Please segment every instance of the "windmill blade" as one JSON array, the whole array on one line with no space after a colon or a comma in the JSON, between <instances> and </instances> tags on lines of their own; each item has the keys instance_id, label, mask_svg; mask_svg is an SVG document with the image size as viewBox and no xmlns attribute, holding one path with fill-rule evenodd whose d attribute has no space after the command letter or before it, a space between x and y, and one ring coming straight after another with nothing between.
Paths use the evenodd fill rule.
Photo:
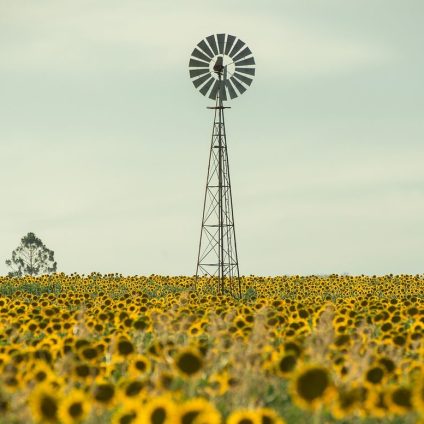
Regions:
<instances>
[{"instance_id":1,"label":"windmill blade","mask_svg":"<svg viewBox=\"0 0 424 424\"><path fill-rule=\"evenodd\" d=\"M212 59L214 55L213 53L205 41L206 40L202 40L196 45L210 58L208 59Z\"/></svg>"},{"instance_id":2,"label":"windmill blade","mask_svg":"<svg viewBox=\"0 0 424 424\"><path fill-rule=\"evenodd\" d=\"M209 69L194 69L189 71L190 75L190 78L194 78L200 75L202 75L209 72Z\"/></svg>"},{"instance_id":3,"label":"windmill blade","mask_svg":"<svg viewBox=\"0 0 424 424\"><path fill-rule=\"evenodd\" d=\"M230 80L226 80L225 82L226 88L227 88L231 99L238 97L238 96Z\"/></svg>"},{"instance_id":4,"label":"windmill blade","mask_svg":"<svg viewBox=\"0 0 424 424\"><path fill-rule=\"evenodd\" d=\"M250 86L253 79L250 78L236 72L235 72L233 76L234 77L246 84Z\"/></svg>"},{"instance_id":5,"label":"windmill blade","mask_svg":"<svg viewBox=\"0 0 424 424\"><path fill-rule=\"evenodd\" d=\"M244 42L239 39L238 39L234 46L229 55L232 59L237 53L245 44Z\"/></svg>"},{"instance_id":6,"label":"windmill blade","mask_svg":"<svg viewBox=\"0 0 424 424\"><path fill-rule=\"evenodd\" d=\"M214 35L209 35L211 36L206 37L206 41L207 40L215 55L219 54L218 53L218 50L216 42L215 37Z\"/></svg>"},{"instance_id":7,"label":"windmill blade","mask_svg":"<svg viewBox=\"0 0 424 424\"><path fill-rule=\"evenodd\" d=\"M246 46L243 50L234 57L233 56L233 61L236 62L241 59L247 56L252 54L251 50Z\"/></svg>"},{"instance_id":8,"label":"windmill blade","mask_svg":"<svg viewBox=\"0 0 424 424\"><path fill-rule=\"evenodd\" d=\"M238 73L239 72L251 75L255 75L255 68L245 68L237 67L237 65L235 69Z\"/></svg>"},{"instance_id":9,"label":"windmill blade","mask_svg":"<svg viewBox=\"0 0 424 424\"><path fill-rule=\"evenodd\" d=\"M206 62L210 62L210 58L199 50L200 49L195 48L192 53L192 56L198 59L202 60Z\"/></svg>"},{"instance_id":10,"label":"windmill blade","mask_svg":"<svg viewBox=\"0 0 424 424\"><path fill-rule=\"evenodd\" d=\"M255 65L255 61L253 57L248 58L243 60L238 60L240 61L236 62L235 63L236 66L251 65Z\"/></svg>"},{"instance_id":11,"label":"windmill blade","mask_svg":"<svg viewBox=\"0 0 424 424\"><path fill-rule=\"evenodd\" d=\"M217 34L218 50L220 55L224 53L225 41L225 33L223 34Z\"/></svg>"},{"instance_id":12,"label":"windmill blade","mask_svg":"<svg viewBox=\"0 0 424 424\"><path fill-rule=\"evenodd\" d=\"M216 99L217 94L220 86L220 82L219 80L215 80L215 82L209 95L209 98L212 99Z\"/></svg>"},{"instance_id":13,"label":"windmill blade","mask_svg":"<svg viewBox=\"0 0 424 424\"><path fill-rule=\"evenodd\" d=\"M237 79L233 78L232 77L231 81L235 86L240 93L241 94L243 94L246 90L246 89Z\"/></svg>"},{"instance_id":14,"label":"windmill blade","mask_svg":"<svg viewBox=\"0 0 424 424\"><path fill-rule=\"evenodd\" d=\"M205 85L199 90L205 97L207 93L212 85L214 79L212 76L209 81L207 81Z\"/></svg>"},{"instance_id":15,"label":"windmill blade","mask_svg":"<svg viewBox=\"0 0 424 424\"><path fill-rule=\"evenodd\" d=\"M212 78L212 77L208 72L207 74L197 79L192 81L195 87L197 88L210 78Z\"/></svg>"},{"instance_id":16,"label":"windmill blade","mask_svg":"<svg viewBox=\"0 0 424 424\"><path fill-rule=\"evenodd\" d=\"M189 63L189 67L205 67L209 68L209 63L208 63L201 61L193 59L190 59Z\"/></svg>"},{"instance_id":17,"label":"windmill blade","mask_svg":"<svg viewBox=\"0 0 424 424\"><path fill-rule=\"evenodd\" d=\"M225 54L228 55L233 45L236 38L236 37L232 35L228 35L225 49Z\"/></svg>"}]
</instances>

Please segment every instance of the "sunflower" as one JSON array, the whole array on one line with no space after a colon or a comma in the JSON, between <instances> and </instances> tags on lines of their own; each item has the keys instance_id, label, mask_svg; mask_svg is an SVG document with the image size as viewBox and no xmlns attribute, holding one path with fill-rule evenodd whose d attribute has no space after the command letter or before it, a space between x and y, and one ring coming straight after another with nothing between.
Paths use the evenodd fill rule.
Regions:
<instances>
[{"instance_id":1,"label":"sunflower","mask_svg":"<svg viewBox=\"0 0 424 424\"><path fill-rule=\"evenodd\" d=\"M261 408L255 411L259 415L261 424L284 424L285 422L275 411L269 408Z\"/></svg>"},{"instance_id":2,"label":"sunflower","mask_svg":"<svg viewBox=\"0 0 424 424\"><path fill-rule=\"evenodd\" d=\"M354 386L356 387L345 388L338 391L336 399L334 404L332 408L332 414L335 418L340 419L351 416L357 413L365 396L364 388L361 386Z\"/></svg>"},{"instance_id":3,"label":"sunflower","mask_svg":"<svg viewBox=\"0 0 424 424\"><path fill-rule=\"evenodd\" d=\"M134 352L135 349L133 343L128 339L124 337L121 337L116 343L116 353L122 357L126 357L130 355Z\"/></svg>"},{"instance_id":4,"label":"sunflower","mask_svg":"<svg viewBox=\"0 0 424 424\"><path fill-rule=\"evenodd\" d=\"M290 353L290 352L296 356L297 357L301 356L302 352L302 350L298 343L294 341L289 341L284 344L284 348L285 352Z\"/></svg>"},{"instance_id":5,"label":"sunflower","mask_svg":"<svg viewBox=\"0 0 424 424\"><path fill-rule=\"evenodd\" d=\"M54 423L58 421L58 414L60 402L59 397L55 391L49 386L45 384L41 384L30 394L29 402L32 414L36 422L45 423Z\"/></svg>"},{"instance_id":6,"label":"sunflower","mask_svg":"<svg viewBox=\"0 0 424 424\"><path fill-rule=\"evenodd\" d=\"M78 380L83 380L81 381L88 379L93 378L98 374L98 370L97 367L89 365L89 364L82 362L75 362L72 366L72 374L74 378Z\"/></svg>"},{"instance_id":7,"label":"sunflower","mask_svg":"<svg viewBox=\"0 0 424 424\"><path fill-rule=\"evenodd\" d=\"M206 400L201 398L194 398L186 402L178 408L178 423L185 424L220 424L221 420L221 416L215 407Z\"/></svg>"},{"instance_id":8,"label":"sunflower","mask_svg":"<svg viewBox=\"0 0 424 424\"><path fill-rule=\"evenodd\" d=\"M367 383L373 386L379 385L382 383L385 376L385 368L383 368L383 366L376 365L368 369L365 376L366 380Z\"/></svg>"},{"instance_id":9,"label":"sunflower","mask_svg":"<svg viewBox=\"0 0 424 424\"><path fill-rule=\"evenodd\" d=\"M277 374L283 377L285 377L293 372L296 366L297 360L297 356L296 356L292 353L288 353L279 358L276 365Z\"/></svg>"},{"instance_id":10,"label":"sunflower","mask_svg":"<svg viewBox=\"0 0 424 424\"><path fill-rule=\"evenodd\" d=\"M134 424L140 422L140 406L139 402L132 401L127 399L122 405L112 416L111 424Z\"/></svg>"},{"instance_id":11,"label":"sunflower","mask_svg":"<svg viewBox=\"0 0 424 424\"><path fill-rule=\"evenodd\" d=\"M145 375L149 373L151 369L151 363L149 359L144 355L138 354L139 355L134 355L131 359L129 365L129 369L128 371L130 375L137 376Z\"/></svg>"},{"instance_id":12,"label":"sunflower","mask_svg":"<svg viewBox=\"0 0 424 424\"><path fill-rule=\"evenodd\" d=\"M22 381L18 373L18 369L12 364L10 364L5 367L4 371L1 376L1 385L3 389L7 392L12 393L17 392L22 386Z\"/></svg>"},{"instance_id":13,"label":"sunflower","mask_svg":"<svg viewBox=\"0 0 424 424\"><path fill-rule=\"evenodd\" d=\"M120 380L120 389L118 393L120 400L127 400L139 398L146 392L147 382L137 379L127 379L125 380Z\"/></svg>"},{"instance_id":14,"label":"sunflower","mask_svg":"<svg viewBox=\"0 0 424 424\"><path fill-rule=\"evenodd\" d=\"M202 322L200 321L198 322L194 322L196 323L192 324L188 331L188 333L192 336L199 336L202 334L204 330L202 326Z\"/></svg>"},{"instance_id":15,"label":"sunflower","mask_svg":"<svg viewBox=\"0 0 424 424\"><path fill-rule=\"evenodd\" d=\"M81 350L80 354L85 361L90 361L95 362L99 353L98 349L96 347L88 346L84 346Z\"/></svg>"},{"instance_id":16,"label":"sunflower","mask_svg":"<svg viewBox=\"0 0 424 424\"><path fill-rule=\"evenodd\" d=\"M157 387L164 390L172 390L172 388L176 379L176 375L173 373L165 370L165 371L160 372L157 376L156 383Z\"/></svg>"},{"instance_id":17,"label":"sunflower","mask_svg":"<svg viewBox=\"0 0 424 424\"><path fill-rule=\"evenodd\" d=\"M142 330L147 331L150 325L150 321L148 317L145 316L141 316L143 317L139 317L136 321L133 322L133 327L137 330L144 331Z\"/></svg>"},{"instance_id":18,"label":"sunflower","mask_svg":"<svg viewBox=\"0 0 424 424\"><path fill-rule=\"evenodd\" d=\"M378 361L379 364L383 365L383 368L384 366L386 372L390 374L394 372L396 370L396 366L395 362L391 359L386 357L380 357Z\"/></svg>"},{"instance_id":19,"label":"sunflower","mask_svg":"<svg viewBox=\"0 0 424 424\"><path fill-rule=\"evenodd\" d=\"M184 376L190 377L195 375L199 373L203 366L203 361L202 356L198 350L193 348L184 348L177 353L175 360L175 365L178 371Z\"/></svg>"},{"instance_id":20,"label":"sunflower","mask_svg":"<svg viewBox=\"0 0 424 424\"><path fill-rule=\"evenodd\" d=\"M143 424L174 424L177 418L176 407L174 403L170 398L165 396L154 398L147 403L142 411L139 418L138 423Z\"/></svg>"},{"instance_id":21,"label":"sunflower","mask_svg":"<svg viewBox=\"0 0 424 424\"><path fill-rule=\"evenodd\" d=\"M38 384L53 380L55 376L50 366L49 366L43 361L36 361L32 364L31 370L28 374L25 379L28 382L35 382Z\"/></svg>"},{"instance_id":22,"label":"sunflower","mask_svg":"<svg viewBox=\"0 0 424 424\"><path fill-rule=\"evenodd\" d=\"M153 341L148 348L148 355L156 359L160 359L162 355L163 351L163 344L158 341Z\"/></svg>"},{"instance_id":23,"label":"sunflower","mask_svg":"<svg viewBox=\"0 0 424 424\"><path fill-rule=\"evenodd\" d=\"M88 415L90 411L90 406L86 395L82 391L74 389L66 395L59 408L58 414L60 419L63 424L74 424L82 422Z\"/></svg>"},{"instance_id":24,"label":"sunflower","mask_svg":"<svg viewBox=\"0 0 424 424\"><path fill-rule=\"evenodd\" d=\"M365 406L368 413L373 417L382 418L387 416L389 412L389 405L387 401L387 397L386 393L382 390L377 390L373 389L375 390L370 391L370 394L368 398L365 402Z\"/></svg>"},{"instance_id":25,"label":"sunflower","mask_svg":"<svg viewBox=\"0 0 424 424\"><path fill-rule=\"evenodd\" d=\"M240 410L236 410L232 412L231 413L228 417L227 420L227 424L262 424L261 419L261 415L255 411L251 410L248 410L242 409Z\"/></svg>"},{"instance_id":26,"label":"sunflower","mask_svg":"<svg viewBox=\"0 0 424 424\"><path fill-rule=\"evenodd\" d=\"M412 393L410 389L406 387L401 386L392 388L387 392L386 397L386 401L389 406L390 411L396 414L400 415L409 413L413 409L412 400Z\"/></svg>"},{"instance_id":27,"label":"sunflower","mask_svg":"<svg viewBox=\"0 0 424 424\"><path fill-rule=\"evenodd\" d=\"M309 366L297 372L297 374L292 381L291 392L293 400L297 405L305 408L314 410L331 398L334 392L332 388L331 381L328 370L326 368L316 365L318 366Z\"/></svg>"},{"instance_id":28,"label":"sunflower","mask_svg":"<svg viewBox=\"0 0 424 424\"><path fill-rule=\"evenodd\" d=\"M230 386L229 382L231 378L228 371L221 371L220 373L216 373L211 375L208 379L208 385L205 389L208 394L212 397L216 395L221 396L225 394L229 390Z\"/></svg>"},{"instance_id":29,"label":"sunflower","mask_svg":"<svg viewBox=\"0 0 424 424\"><path fill-rule=\"evenodd\" d=\"M113 384L105 382L101 383L99 383L94 385L92 397L100 404L106 406L108 406L112 404L114 400L115 394L115 388Z\"/></svg>"}]
</instances>

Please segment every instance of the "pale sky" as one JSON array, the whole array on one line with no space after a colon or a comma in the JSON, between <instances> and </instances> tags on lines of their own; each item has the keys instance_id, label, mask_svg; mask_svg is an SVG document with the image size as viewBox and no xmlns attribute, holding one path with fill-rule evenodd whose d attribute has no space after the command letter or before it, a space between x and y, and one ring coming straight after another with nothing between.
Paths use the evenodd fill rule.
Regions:
<instances>
[{"instance_id":1,"label":"pale sky","mask_svg":"<svg viewBox=\"0 0 424 424\"><path fill-rule=\"evenodd\" d=\"M0 0L0 275L9 271L4 263L25 234L32 230L55 254L59 272L188 275L195 272L213 112L205 108L212 103L195 90L188 76L188 60L195 45L205 36L222 32L236 35L248 44L256 59L257 76L247 92L232 102L225 112L237 240L241 274L272 275L346 273L355 274L422 273L424 260L424 109L423 0L359 0L187 1L103 0Z\"/></svg>"}]
</instances>

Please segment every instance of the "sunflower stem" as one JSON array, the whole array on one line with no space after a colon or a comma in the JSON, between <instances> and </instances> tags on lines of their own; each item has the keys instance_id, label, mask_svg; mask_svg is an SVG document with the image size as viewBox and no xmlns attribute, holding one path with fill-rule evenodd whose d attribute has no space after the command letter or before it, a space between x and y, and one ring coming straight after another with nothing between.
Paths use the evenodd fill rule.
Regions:
<instances>
[{"instance_id":1,"label":"sunflower stem","mask_svg":"<svg viewBox=\"0 0 424 424\"><path fill-rule=\"evenodd\" d=\"M188 398L193 398L195 394L195 384L192 378L189 378L188 385L188 391L187 389Z\"/></svg>"},{"instance_id":2,"label":"sunflower stem","mask_svg":"<svg viewBox=\"0 0 424 424\"><path fill-rule=\"evenodd\" d=\"M313 417L313 424L320 424L321 420L321 407L320 407L314 412Z\"/></svg>"}]
</instances>

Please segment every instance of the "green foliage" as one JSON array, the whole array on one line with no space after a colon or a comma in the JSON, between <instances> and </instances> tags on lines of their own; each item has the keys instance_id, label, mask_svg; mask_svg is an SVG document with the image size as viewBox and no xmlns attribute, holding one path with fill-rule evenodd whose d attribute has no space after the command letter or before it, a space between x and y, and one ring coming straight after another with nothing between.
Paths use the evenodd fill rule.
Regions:
<instances>
[{"instance_id":1,"label":"green foliage","mask_svg":"<svg viewBox=\"0 0 424 424\"><path fill-rule=\"evenodd\" d=\"M242 297L242 300L247 302L255 300L257 297L257 293L255 289L251 287L249 287L244 293Z\"/></svg>"},{"instance_id":2,"label":"green foliage","mask_svg":"<svg viewBox=\"0 0 424 424\"><path fill-rule=\"evenodd\" d=\"M0 295L7 296L12 296L19 292L24 292L39 296L45 293L50 294L52 293L56 295L62 293L62 286L60 282L56 281L50 282L46 284L40 284L36 282L30 282L26 280L22 280L21 282L11 281L7 281L6 283L0 284Z\"/></svg>"}]
</instances>

